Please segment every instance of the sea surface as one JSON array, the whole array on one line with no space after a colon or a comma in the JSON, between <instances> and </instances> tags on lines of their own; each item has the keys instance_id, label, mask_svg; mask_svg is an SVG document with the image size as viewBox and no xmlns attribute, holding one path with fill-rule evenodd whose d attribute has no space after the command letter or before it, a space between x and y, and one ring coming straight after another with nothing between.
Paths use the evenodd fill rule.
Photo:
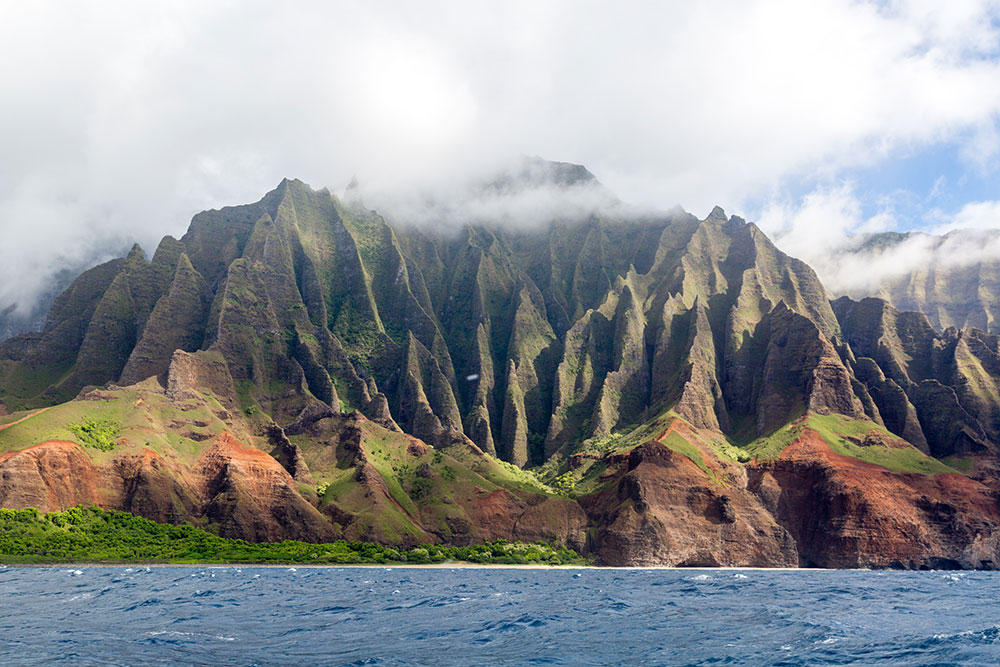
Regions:
<instances>
[{"instance_id":1,"label":"sea surface","mask_svg":"<svg viewBox=\"0 0 1000 667\"><path fill-rule=\"evenodd\" d=\"M1000 573L716 570L302 568L207 567L96 567L36 568L0 567L0 664L144 665L149 664L259 665L479 665L730 664L769 665L876 664L928 665L1000 663Z\"/></svg>"}]
</instances>

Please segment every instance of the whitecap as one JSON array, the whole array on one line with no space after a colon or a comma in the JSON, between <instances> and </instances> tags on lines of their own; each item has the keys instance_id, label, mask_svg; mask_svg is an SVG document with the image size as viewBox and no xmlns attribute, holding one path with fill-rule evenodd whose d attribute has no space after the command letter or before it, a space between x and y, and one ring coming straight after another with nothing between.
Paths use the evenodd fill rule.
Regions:
<instances>
[{"instance_id":1,"label":"whitecap","mask_svg":"<svg viewBox=\"0 0 1000 667\"><path fill-rule=\"evenodd\" d=\"M748 579L748 575L740 574L739 573L734 575L734 578L737 579L743 580Z\"/></svg>"},{"instance_id":2,"label":"whitecap","mask_svg":"<svg viewBox=\"0 0 1000 667\"><path fill-rule=\"evenodd\" d=\"M201 633L197 633L178 631L166 631L153 631L146 633L149 636L188 637L192 637L196 636L207 637L223 641L235 641L235 637L220 635L212 635Z\"/></svg>"},{"instance_id":3,"label":"whitecap","mask_svg":"<svg viewBox=\"0 0 1000 667\"><path fill-rule=\"evenodd\" d=\"M705 581L710 579L711 578L709 575L705 574L701 574L692 578L693 581Z\"/></svg>"}]
</instances>

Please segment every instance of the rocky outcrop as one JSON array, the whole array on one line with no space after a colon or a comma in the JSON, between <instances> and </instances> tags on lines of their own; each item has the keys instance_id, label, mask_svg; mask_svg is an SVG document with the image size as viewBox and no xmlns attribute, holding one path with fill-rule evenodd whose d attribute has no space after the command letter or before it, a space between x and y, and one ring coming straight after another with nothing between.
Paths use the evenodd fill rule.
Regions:
<instances>
[{"instance_id":1,"label":"rocky outcrop","mask_svg":"<svg viewBox=\"0 0 1000 667\"><path fill-rule=\"evenodd\" d=\"M510 491L502 488L477 496L469 508L470 527L464 535L470 542L500 539L515 541L535 542L539 541L563 543L582 553L587 551L587 516L578 504L568 499L536 495L526 498L519 498Z\"/></svg>"},{"instance_id":2,"label":"rocky outcrop","mask_svg":"<svg viewBox=\"0 0 1000 667\"><path fill-rule=\"evenodd\" d=\"M854 359L855 378L864 385L886 427L934 457L997 451L1000 441L1000 344L997 337L973 330L963 331L952 329L937 334L921 313L902 313L880 299L868 298L857 303L844 296L833 304L841 323L845 342Z\"/></svg>"},{"instance_id":3,"label":"rocky outcrop","mask_svg":"<svg viewBox=\"0 0 1000 667\"><path fill-rule=\"evenodd\" d=\"M11 508L34 507L44 512L55 511L83 504L91 504L100 499L100 476L81 447L73 442L50 441L22 450L0 454L0 506Z\"/></svg>"},{"instance_id":4,"label":"rocky outcrop","mask_svg":"<svg viewBox=\"0 0 1000 667\"><path fill-rule=\"evenodd\" d=\"M316 542L333 540L338 534L326 519L298 493L295 481L275 459L263 452L240 443L230 433L223 433L199 460L191 473L200 481L200 492L206 503L201 514L220 526L220 534L227 537L238 537L252 541L279 541L285 539L299 539Z\"/></svg>"},{"instance_id":5,"label":"rocky outcrop","mask_svg":"<svg viewBox=\"0 0 1000 667\"><path fill-rule=\"evenodd\" d=\"M710 483L705 474L692 460L673 451L663 444L651 441L632 450L607 477L609 483L605 489L580 501L596 529L595 551L602 563L613 565L724 566L768 567L793 566L798 564L796 545L790 534L766 510L758 498L748 490L746 474L739 465L715 470L728 481L726 485Z\"/></svg>"},{"instance_id":6,"label":"rocky outcrop","mask_svg":"<svg viewBox=\"0 0 1000 667\"><path fill-rule=\"evenodd\" d=\"M776 461L749 467L750 487L798 545L798 564L805 567L938 569L942 568L993 569L1000 567L1000 514L996 494L982 484L959 474L928 475L912 473L893 473L883 468L833 453L816 433L806 428L801 438L786 449Z\"/></svg>"},{"instance_id":7,"label":"rocky outcrop","mask_svg":"<svg viewBox=\"0 0 1000 667\"><path fill-rule=\"evenodd\" d=\"M166 396L172 400L180 400L206 390L212 392L224 406L231 408L236 406L236 393L232 378L229 373L229 367L222 359L209 353L190 354L178 349L172 354L166 381Z\"/></svg>"}]
</instances>

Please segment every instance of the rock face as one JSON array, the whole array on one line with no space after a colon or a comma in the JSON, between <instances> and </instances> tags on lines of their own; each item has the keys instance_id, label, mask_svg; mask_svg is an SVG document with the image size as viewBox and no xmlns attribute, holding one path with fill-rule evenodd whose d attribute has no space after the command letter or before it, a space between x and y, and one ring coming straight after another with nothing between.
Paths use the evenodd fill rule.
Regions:
<instances>
[{"instance_id":1,"label":"rock face","mask_svg":"<svg viewBox=\"0 0 1000 667\"><path fill-rule=\"evenodd\" d=\"M581 501L599 530L595 540L597 554L603 563L614 565L634 565L774 567L799 565L796 544L789 533L765 509L758 498L746 488L747 478L740 466L719 467L718 472L731 482L728 486L706 484L705 476L695 463L658 442L652 441L635 448L619 462L607 488Z\"/></svg>"},{"instance_id":2,"label":"rock face","mask_svg":"<svg viewBox=\"0 0 1000 667\"><path fill-rule=\"evenodd\" d=\"M0 504L5 507L34 507L42 511L54 511L73 506L92 503L98 496L98 476L81 446L71 442L49 441L24 450L6 453L0 456Z\"/></svg>"},{"instance_id":3,"label":"rock face","mask_svg":"<svg viewBox=\"0 0 1000 667\"><path fill-rule=\"evenodd\" d=\"M886 469L833 453L816 433L806 430L802 438L787 448L778 460L749 467L750 486L798 545L798 564L808 567L844 568L973 569L996 569L1000 564L1000 514L995 493L982 484L957 473L936 475L894 474Z\"/></svg>"},{"instance_id":4,"label":"rock face","mask_svg":"<svg viewBox=\"0 0 1000 667\"><path fill-rule=\"evenodd\" d=\"M922 314L900 312L882 300L871 298L856 302L843 297L834 302L853 361L847 360L855 369L855 377L866 389L882 422L890 430L935 457L996 451L1000 435L1000 338L975 330L957 330L953 328L937 334Z\"/></svg>"},{"instance_id":5,"label":"rock face","mask_svg":"<svg viewBox=\"0 0 1000 667\"><path fill-rule=\"evenodd\" d=\"M485 223L444 230L386 220L354 197L344 200L287 179L256 203L198 214L181 240L165 237L149 261L141 249L81 274L53 303L42 331L13 337L0 347L0 505L51 509L92 502L171 522L197 521L246 540L357 538L395 544L466 543L493 538L560 541L614 564L994 567L1000 463L1000 338L976 329L934 327L962 320L949 305L935 320L876 299L831 301L811 267L780 252L756 226L717 208L703 221L680 211L640 216L618 204L583 167L529 161L525 169L488 185L488 192L510 193L526 186L595 194L593 210L531 227ZM123 419L121 437L101 454L65 441L84 418ZM558 493L523 468L534 468Z\"/></svg>"},{"instance_id":6,"label":"rock face","mask_svg":"<svg viewBox=\"0 0 1000 667\"><path fill-rule=\"evenodd\" d=\"M262 451L238 442L230 433L224 432L215 441L213 445L196 463L193 475L199 482L198 493L207 501L201 513L220 526L220 534L226 537L239 537L254 541L279 541L285 539L300 539L310 541L330 541L337 534L323 516L298 493L293 478L276 460Z\"/></svg>"},{"instance_id":7,"label":"rock face","mask_svg":"<svg viewBox=\"0 0 1000 667\"><path fill-rule=\"evenodd\" d=\"M336 537L333 528L296 490L294 481L276 461L265 453L237 442L231 434L223 432L191 471L172 465L151 449L120 456L103 465L95 464L79 444L68 442L49 441L30 448L0 456L0 507L35 507L42 511L55 511L79 505L93 505L133 512L158 521L174 523L204 517L220 525L220 535L257 541L274 541L284 539L328 540Z\"/></svg>"},{"instance_id":8,"label":"rock face","mask_svg":"<svg viewBox=\"0 0 1000 667\"><path fill-rule=\"evenodd\" d=\"M0 344L0 402L13 409L46 405L73 397L85 386L136 383L154 375L170 383L195 352L218 363L193 381L231 400L240 391L245 402L289 426L307 406L320 402L337 411L353 409L440 446L463 440L518 466L540 464L557 452L566 457L581 440L604 437L672 407L699 426L730 430L751 422L761 435L802 409L859 411L849 376L831 347L840 327L811 268L779 252L755 226L716 210L704 221L682 213L632 219L598 210L582 219L518 231L483 224L437 235L413 226L392 226L375 212L286 180L258 203L199 214L181 240L164 238L150 262L136 246L128 256L84 273L54 304L44 330ZM585 169L541 163L525 177L555 178L552 187L599 187Z\"/></svg>"}]
</instances>

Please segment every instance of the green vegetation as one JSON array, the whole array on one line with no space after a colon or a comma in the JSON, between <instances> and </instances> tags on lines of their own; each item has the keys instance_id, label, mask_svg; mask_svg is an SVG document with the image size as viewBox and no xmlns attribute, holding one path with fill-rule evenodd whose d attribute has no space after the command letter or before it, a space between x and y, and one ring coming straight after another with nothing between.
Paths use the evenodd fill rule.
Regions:
<instances>
[{"instance_id":1,"label":"green vegetation","mask_svg":"<svg viewBox=\"0 0 1000 667\"><path fill-rule=\"evenodd\" d=\"M661 442L673 451L688 458L698 466L704 473L712 475L702 455L697 446L686 439L676 432L670 432Z\"/></svg>"},{"instance_id":2,"label":"green vegetation","mask_svg":"<svg viewBox=\"0 0 1000 667\"><path fill-rule=\"evenodd\" d=\"M574 550L542 543L528 544L499 540L471 546L455 547L425 544L406 550L371 543L339 541L325 544L314 544L296 541L257 543L222 538L190 525L176 526L156 523L124 512L79 507L41 515L36 509L15 510L0 509L0 563L129 562L210 563L382 564L403 562L421 564L461 561L483 564L587 564Z\"/></svg>"},{"instance_id":3,"label":"green vegetation","mask_svg":"<svg viewBox=\"0 0 1000 667\"><path fill-rule=\"evenodd\" d=\"M824 415L810 414L806 421L806 425L816 431L835 453L886 468L895 472L910 472L929 474L956 473L956 470L943 463L924 454L914 447L905 443L875 424L865 420L856 420L838 414ZM872 433L883 435L900 443L900 447L892 447L881 444L858 444L857 440Z\"/></svg>"},{"instance_id":4,"label":"green vegetation","mask_svg":"<svg viewBox=\"0 0 1000 667\"><path fill-rule=\"evenodd\" d=\"M80 424L72 424L67 427L80 441L81 445L102 451L110 451L115 448L122 429L121 423L110 419L88 419Z\"/></svg>"},{"instance_id":5,"label":"green vegetation","mask_svg":"<svg viewBox=\"0 0 1000 667\"><path fill-rule=\"evenodd\" d=\"M957 455L952 455L941 460L944 464L961 472L966 473L972 472L975 466L975 457L964 457Z\"/></svg>"},{"instance_id":6,"label":"green vegetation","mask_svg":"<svg viewBox=\"0 0 1000 667\"><path fill-rule=\"evenodd\" d=\"M746 449L738 447L724 441L717 441L713 443L715 450L723 456L733 461L741 463L748 463L753 457Z\"/></svg>"},{"instance_id":7,"label":"green vegetation","mask_svg":"<svg viewBox=\"0 0 1000 667\"><path fill-rule=\"evenodd\" d=\"M765 436L752 441L743 448L751 457L761 461L769 461L778 458L784 449L794 442L801 435L802 425L801 421L794 421L780 428Z\"/></svg>"}]
</instances>

